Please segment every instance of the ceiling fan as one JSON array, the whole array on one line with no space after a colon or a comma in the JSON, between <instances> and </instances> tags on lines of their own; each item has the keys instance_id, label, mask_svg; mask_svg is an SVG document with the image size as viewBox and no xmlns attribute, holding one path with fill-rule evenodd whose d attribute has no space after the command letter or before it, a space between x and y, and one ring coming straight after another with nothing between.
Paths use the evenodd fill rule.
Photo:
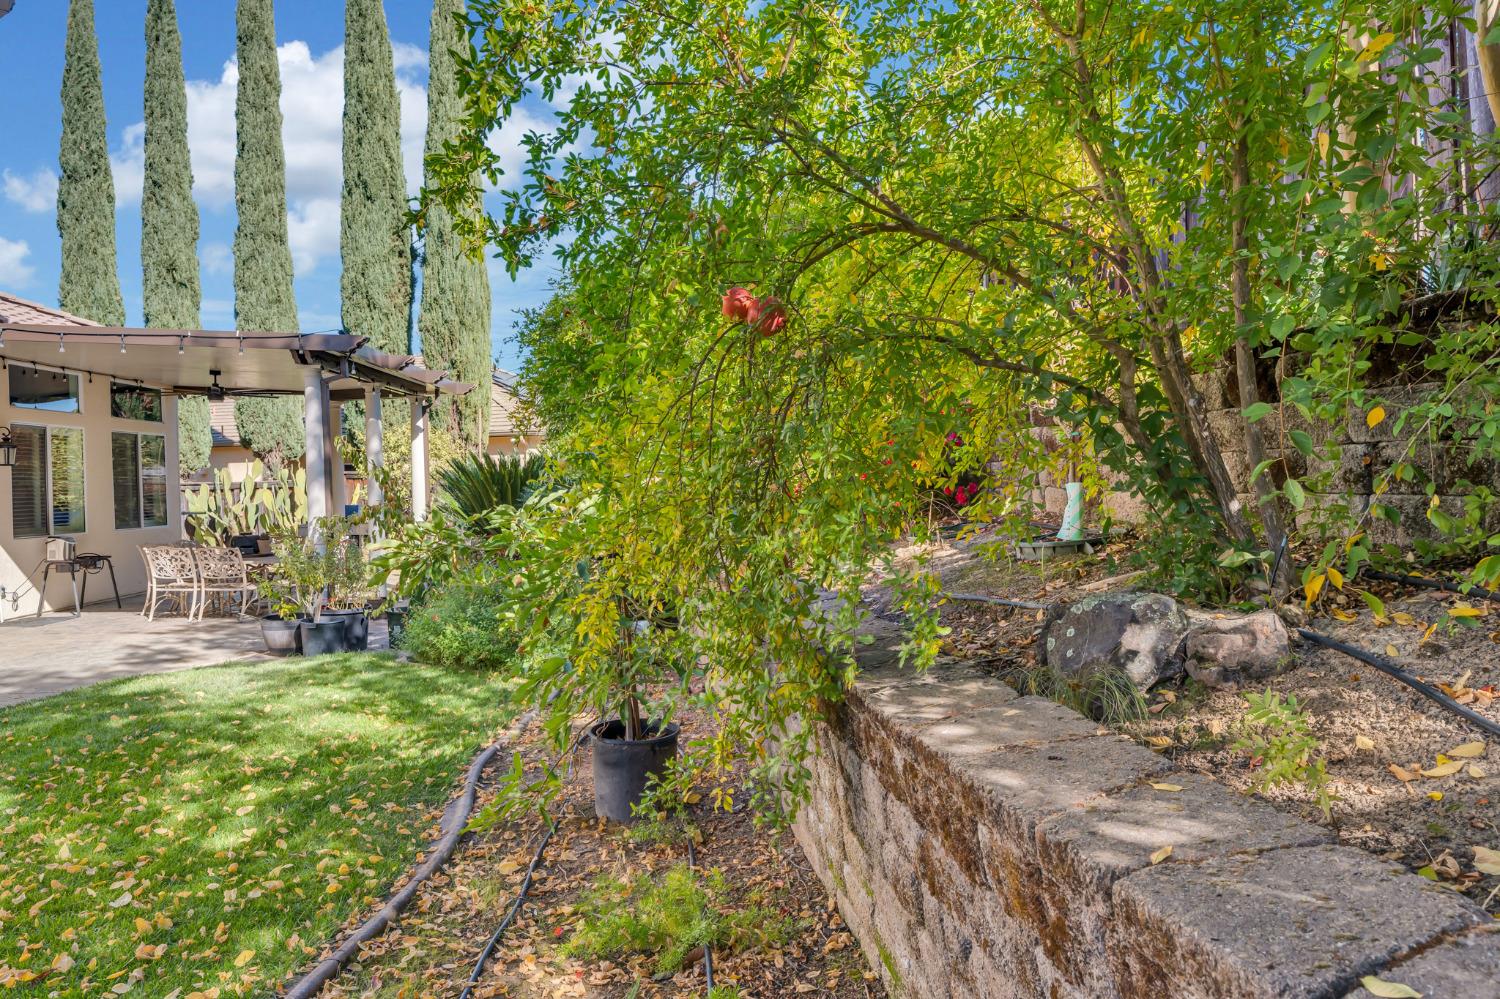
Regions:
<instances>
[{"instance_id":1,"label":"ceiling fan","mask_svg":"<svg viewBox=\"0 0 1500 999\"><path fill-rule=\"evenodd\" d=\"M222 402L229 398L269 397L287 394L273 390L251 389L230 389L223 387L220 383L221 370L211 369L210 373L213 382L207 388L192 386L173 386L172 395L203 395L211 402Z\"/></svg>"}]
</instances>

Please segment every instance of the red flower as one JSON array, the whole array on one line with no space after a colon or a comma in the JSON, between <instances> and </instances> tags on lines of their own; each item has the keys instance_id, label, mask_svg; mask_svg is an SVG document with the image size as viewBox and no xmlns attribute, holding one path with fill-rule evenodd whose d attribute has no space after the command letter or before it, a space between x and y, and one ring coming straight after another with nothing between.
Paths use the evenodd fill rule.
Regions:
<instances>
[{"instance_id":1,"label":"red flower","mask_svg":"<svg viewBox=\"0 0 1500 999\"><path fill-rule=\"evenodd\" d=\"M742 287L737 286L731 288L722 298L722 315L744 322L753 320L749 313L752 308L756 306L756 299L748 290Z\"/></svg>"}]
</instances>

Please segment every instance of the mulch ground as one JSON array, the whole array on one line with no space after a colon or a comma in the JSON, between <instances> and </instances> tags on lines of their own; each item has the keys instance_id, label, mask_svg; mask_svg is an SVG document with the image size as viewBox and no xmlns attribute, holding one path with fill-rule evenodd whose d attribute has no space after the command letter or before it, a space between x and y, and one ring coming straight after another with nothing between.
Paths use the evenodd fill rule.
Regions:
<instances>
[{"instance_id":1,"label":"mulch ground","mask_svg":"<svg viewBox=\"0 0 1500 999\"><path fill-rule=\"evenodd\" d=\"M661 872L688 859L685 839L635 841L620 826L603 824L593 816L591 776L586 748L579 756L554 814L559 822L525 903L472 992L476 999L580 997L595 999L667 999L703 996L707 991L700 953L677 975L655 976L652 959L637 953L592 962L568 957L561 949L578 927L580 897L604 873L629 879L643 872ZM712 952L715 986L737 988L740 999L769 999L796 995L872 999L886 995L790 833L758 827L742 803L732 812L711 809L711 788L703 788L702 800L689 809L684 821L697 830L694 848L697 871L720 870L730 890L729 904L768 904L795 926L792 936L767 946L751 946L738 953ZM527 818L470 838L446 869L426 883L398 926L365 947L359 962L323 991L323 996L369 999L421 999L459 996L485 943L514 901L543 829L540 819ZM518 746L530 765L544 757L534 733L522 736ZM750 797L730 782L736 803ZM492 786L481 793L481 804L493 797Z\"/></svg>"},{"instance_id":2,"label":"mulch ground","mask_svg":"<svg viewBox=\"0 0 1500 999\"><path fill-rule=\"evenodd\" d=\"M1258 687L1297 697L1321 745L1336 800L1326 818L1303 787L1281 786L1262 795L1271 804L1333 830L1341 842L1401 863L1500 914L1500 877L1477 870L1475 848L1500 849L1500 743L1379 671L1340 654L1299 641L1287 669ZM1326 601L1307 627L1388 657L1488 718L1500 719L1500 605L1400 584L1358 582L1359 589L1370 588L1385 602L1385 620L1378 620L1350 585ZM1242 692L1210 689L1184 679L1151 693L1147 719L1120 726L1123 732L1182 766L1250 794L1258 762L1234 746L1247 705ZM906 553L910 559L923 554L942 576L945 589L1045 603L1079 597L1089 588L1124 588L1123 545L1098 555L1054 563L1044 570L1032 564L984 558L979 546L950 544ZM1036 667L1035 648L1041 613L953 601L942 609L942 622L951 628L944 651L1009 676ZM1484 613L1467 628L1446 613L1462 602Z\"/></svg>"}]
</instances>

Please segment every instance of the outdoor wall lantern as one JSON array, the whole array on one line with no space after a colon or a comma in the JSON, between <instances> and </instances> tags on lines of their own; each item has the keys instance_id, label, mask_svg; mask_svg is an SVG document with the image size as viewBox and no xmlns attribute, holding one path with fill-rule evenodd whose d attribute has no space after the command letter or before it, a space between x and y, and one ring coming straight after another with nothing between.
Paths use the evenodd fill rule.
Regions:
<instances>
[{"instance_id":1,"label":"outdoor wall lantern","mask_svg":"<svg viewBox=\"0 0 1500 999\"><path fill-rule=\"evenodd\" d=\"M7 468L14 467L17 450L17 446L9 428L0 427L0 467Z\"/></svg>"}]
</instances>

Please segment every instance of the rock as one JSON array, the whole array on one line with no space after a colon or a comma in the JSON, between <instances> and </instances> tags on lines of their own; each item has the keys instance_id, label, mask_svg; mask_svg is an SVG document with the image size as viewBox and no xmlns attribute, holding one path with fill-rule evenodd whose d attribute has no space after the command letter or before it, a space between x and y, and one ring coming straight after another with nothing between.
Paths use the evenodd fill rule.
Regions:
<instances>
[{"instance_id":1,"label":"rock","mask_svg":"<svg viewBox=\"0 0 1500 999\"><path fill-rule=\"evenodd\" d=\"M1184 649L1187 671L1194 678L1210 687L1235 687L1261 681L1279 671L1290 659L1290 638L1286 626L1274 611L1264 610L1249 615L1218 618L1197 617L1185 640Z\"/></svg>"},{"instance_id":2,"label":"rock","mask_svg":"<svg viewBox=\"0 0 1500 999\"><path fill-rule=\"evenodd\" d=\"M1171 597L1152 593L1108 593L1086 597L1053 612L1045 624L1041 638L1043 663L1067 678L1081 680L1111 669L1122 669L1141 690L1183 672L1182 641L1192 625L1187 615Z\"/></svg>"}]
</instances>

